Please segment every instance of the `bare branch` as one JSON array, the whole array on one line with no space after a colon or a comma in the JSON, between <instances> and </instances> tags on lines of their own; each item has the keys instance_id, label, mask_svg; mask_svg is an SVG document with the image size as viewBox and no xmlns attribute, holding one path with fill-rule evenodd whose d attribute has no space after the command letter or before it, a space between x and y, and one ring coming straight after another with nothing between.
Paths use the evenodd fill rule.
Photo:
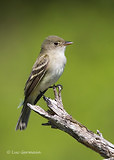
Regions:
<instances>
[{"instance_id":1,"label":"bare branch","mask_svg":"<svg viewBox=\"0 0 114 160\"><path fill-rule=\"evenodd\" d=\"M48 111L43 110L41 107L34 105L28 104L29 107L34 111L43 117L47 119L48 119L48 123L43 124L43 125L50 126L53 128L57 128L67 133L77 140L79 142L83 144L87 147L88 147L97 152L102 156L105 158L108 158L112 160L114 159L114 145L103 138L103 137L99 130L97 130L97 134L94 133L88 129L83 125L76 120L73 119L65 110L63 106L61 95L61 86L58 86L53 88L54 90L55 100L53 100L44 96L44 100L45 100L49 109ZM57 93L57 89L58 87L58 91Z\"/></svg>"}]
</instances>

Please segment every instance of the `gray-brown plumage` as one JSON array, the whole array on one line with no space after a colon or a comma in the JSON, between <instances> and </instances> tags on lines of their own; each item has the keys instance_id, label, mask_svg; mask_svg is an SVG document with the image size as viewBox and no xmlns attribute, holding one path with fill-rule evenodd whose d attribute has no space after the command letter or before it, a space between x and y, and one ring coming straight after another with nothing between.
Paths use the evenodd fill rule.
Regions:
<instances>
[{"instance_id":1,"label":"gray-brown plumage","mask_svg":"<svg viewBox=\"0 0 114 160\"><path fill-rule=\"evenodd\" d=\"M16 130L21 129L19 130L24 130L27 126L27 125L31 110L30 109L27 105L27 103L34 104L34 106L37 102L51 85L53 85L59 78L63 72L65 64L66 64L66 58L64 54L65 49L67 44L72 44L72 42L68 42L63 40L62 38L55 36L48 36L44 41L41 47L41 50L39 55L34 65L33 66L31 73L25 85L24 91L25 97L22 110L18 121L16 126Z\"/></svg>"}]
</instances>

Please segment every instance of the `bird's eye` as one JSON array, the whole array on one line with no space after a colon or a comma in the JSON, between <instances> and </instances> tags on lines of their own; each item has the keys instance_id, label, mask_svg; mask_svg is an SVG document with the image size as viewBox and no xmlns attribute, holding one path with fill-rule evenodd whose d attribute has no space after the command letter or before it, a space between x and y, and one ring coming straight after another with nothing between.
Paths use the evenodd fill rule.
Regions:
<instances>
[{"instance_id":1,"label":"bird's eye","mask_svg":"<svg viewBox=\"0 0 114 160\"><path fill-rule=\"evenodd\" d=\"M56 46L60 43L57 42L55 42L54 45Z\"/></svg>"}]
</instances>

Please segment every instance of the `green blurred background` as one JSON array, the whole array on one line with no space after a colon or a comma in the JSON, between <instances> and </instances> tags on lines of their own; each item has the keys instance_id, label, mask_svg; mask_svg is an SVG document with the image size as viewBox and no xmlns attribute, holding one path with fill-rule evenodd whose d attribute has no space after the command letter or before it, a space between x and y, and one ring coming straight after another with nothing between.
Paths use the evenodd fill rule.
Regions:
<instances>
[{"instance_id":1,"label":"green blurred background","mask_svg":"<svg viewBox=\"0 0 114 160\"><path fill-rule=\"evenodd\" d=\"M94 132L98 129L102 132L103 136L108 140L113 143L114 139L114 0L93 0L47 1L27 1L23 0L13 1L12 0L8 1L0 1L0 71L1 75L0 82L1 86L0 99L1 104L0 111L0 158L2 160L12 160L14 159L19 160L21 159L26 160L30 159L33 160L37 159L42 160L66 160L73 159L86 160L91 159L93 160L104 159L96 153L82 145L66 134L61 131L42 126L41 123L45 123L47 121L32 111L28 127L25 131L15 131L15 128L21 109L17 109L17 107L23 98L23 89L32 67L40 50L41 42L49 35L57 35L67 40L75 42L72 46L68 46L66 51L67 61L64 74L63 74L58 83L62 84L64 88L62 92L62 96L65 109L76 119ZM39 154L24 154L23 151L36 151L41 153ZM39 105L46 109L47 109L45 102L41 98ZM46 96L53 97L53 93L50 89L46 94Z\"/></svg>"}]
</instances>

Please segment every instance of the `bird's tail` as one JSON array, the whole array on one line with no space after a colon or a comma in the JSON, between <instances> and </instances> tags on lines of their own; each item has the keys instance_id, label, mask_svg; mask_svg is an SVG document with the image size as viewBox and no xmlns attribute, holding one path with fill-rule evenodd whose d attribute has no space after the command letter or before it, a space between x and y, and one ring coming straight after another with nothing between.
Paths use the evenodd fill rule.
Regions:
<instances>
[{"instance_id":1,"label":"bird's tail","mask_svg":"<svg viewBox=\"0 0 114 160\"><path fill-rule=\"evenodd\" d=\"M27 103L24 103L23 106L19 119L16 126L16 130L19 130L17 129L22 130L26 129L29 118L31 111L31 110L27 105Z\"/></svg>"},{"instance_id":2,"label":"bird's tail","mask_svg":"<svg viewBox=\"0 0 114 160\"><path fill-rule=\"evenodd\" d=\"M45 91L41 92L40 93L36 98L34 102L35 103L32 103L26 99L25 98L24 102L19 105L19 108L23 103L23 107L18 121L16 126L16 130L19 130L17 129L21 130L25 130L26 129L29 118L31 111L31 110L27 105L27 103L30 103L35 105L47 90L48 89L44 90Z\"/></svg>"}]
</instances>

